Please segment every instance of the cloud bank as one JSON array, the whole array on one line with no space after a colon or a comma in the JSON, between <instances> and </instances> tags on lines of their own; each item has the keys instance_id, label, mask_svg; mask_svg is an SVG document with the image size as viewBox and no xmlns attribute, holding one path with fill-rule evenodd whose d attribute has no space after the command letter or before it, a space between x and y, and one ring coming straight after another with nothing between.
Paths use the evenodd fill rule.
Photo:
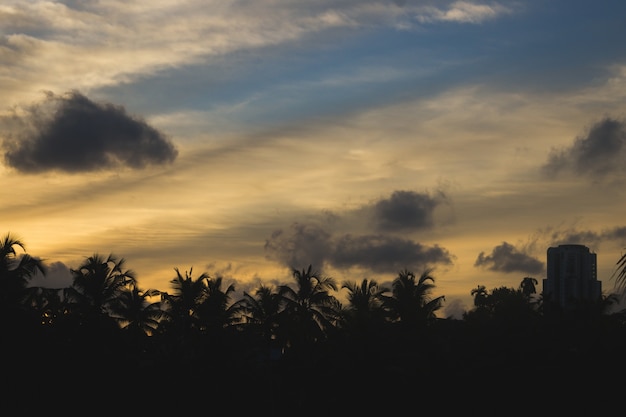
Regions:
<instances>
[{"instance_id":1,"label":"cloud bank","mask_svg":"<svg viewBox=\"0 0 626 417\"><path fill-rule=\"evenodd\" d=\"M432 245L421 244L405 236L396 236L393 232L404 232L417 229L428 229L434 226L433 214L437 206L446 202L442 193L432 196L428 194L402 190L393 192L389 198L384 198L344 216L331 216L334 223L331 228L319 224L294 222L288 230L276 229L266 241L265 245L266 257L291 268L300 268L311 264L321 270L325 264L340 269L348 269L353 267L366 268L379 273L395 273L404 269L414 270L437 265L452 265L454 256L445 249L436 244ZM355 220L349 217L362 217L363 222L373 229L360 234L339 232L342 225L349 224Z\"/></svg>"}]
</instances>

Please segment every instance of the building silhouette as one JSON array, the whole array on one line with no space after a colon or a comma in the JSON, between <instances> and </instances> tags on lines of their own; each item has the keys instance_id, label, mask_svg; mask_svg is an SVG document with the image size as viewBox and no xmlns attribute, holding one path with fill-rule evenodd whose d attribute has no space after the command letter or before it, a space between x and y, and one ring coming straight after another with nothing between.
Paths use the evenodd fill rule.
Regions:
<instances>
[{"instance_id":1,"label":"building silhouette","mask_svg":"<svg viewBox=\"0 0 626 417\"><path fill-rule=\"evenodd\" d=\"M602 289L601 282L597 278L597 255L590 251L588 247L578 244L564 244L557 247L550 247L547 251L547 278L543 280L543 291L544 303L548 303L553 306L557 306L565 310L570 309L581 303L597 301L601 299Z\"/></svg>"}]
</instances>

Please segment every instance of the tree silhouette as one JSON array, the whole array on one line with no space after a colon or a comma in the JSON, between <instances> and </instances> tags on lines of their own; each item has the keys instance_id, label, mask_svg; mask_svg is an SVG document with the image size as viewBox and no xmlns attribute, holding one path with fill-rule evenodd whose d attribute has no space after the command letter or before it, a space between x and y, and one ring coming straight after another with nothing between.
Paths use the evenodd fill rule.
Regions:
<instances>
[{"instance_id":1,"label":"tree silhouette","mask_svg":"<svg viewBox=\"0 0 626 417\"><path fill-rule=\"evenodd\" d=\"M348 355L344 360L347 364L352 364L349 372L356 378L361 379L357 375L366 376L368 371L373 371L371 363L383 360L381 347L388 339L389 313L385 306L385 294L390 292L389 288L379 285L376 280L363 279L360 284L353 281L344 281L342 288L348 290L347 299L348 303L343 310L344 320L344 325L343 329L347 344L346 348Z\"/></svg>"},{"instance_id":2,"label":"tree silhouette","mask_svg":"<svg viewBox=\"0 0 626 417\"><path fill-rule=\"evenodd\" d=\"M432 269L425 269L417 280L414 273L405 269L399 273L392 283L392 296L385 298L387 307L390 309L395 318L406 328L412 328L425 325L436 318L435 312L442 307L445 296L439 296L431 299L431 294L435 287L434 282L435 278L431 275Z\"/></svg>"},{"instance_id":3,"label":"tree silhouette","mask_svg":"<svg viewBox=\"0 0 626 417\"><path fill-rule=\"evenodd\" d=\"M265 285L261 285L253 292L254 296L244 290L242 298L234 303L235 310L239 313L241 321L248 331L258 335L267 345L267 350L263 348L263 352L272 355L272 349L280 349L277 345L278 330L280 314L282 310L282 298L277 289L273 287Z\"/></svg>"},{"instance_id":4,"label":"tree silhouette","mask_svg":"<svg viewBox=\"0 0 626 417\"><path fill-rule=\"evenodd\" d=\"M110 253L106 258L96 253L89 257L76 269L69 270L73 276L72 284L65 292L67 302L74 315L80 317L81 325L86 326L109 325L112 319L111 303L115 302L128 287L137 285L133 270L124 270L126 260Z\"/></svg>"},{"instance_id":5,"label":"tree silhouette","mask_svg":"<svg viewBox=\"0 0 626 417\"><path fill-rule=\"evenodd\" d=\"M159 302L154 302L149 299L160 295L160 291L153 289L142 291L136 284L132 284L123 288L115 299L110 302L108 307L111 313L110 314L118 323L120 328L139 337L148 336L152 336L158 328L161 319L163 315Z\"/></svg>"},{"instance_id":6,"label":"tree silhouette","mask_svg":"<svg viewBox=\"0 0 626 417\"><path fill-rule=\"evenodd\" d=\"M46 269L42 262L25 253L25 245L19 238L7 233L0 241L0 352L6 364L5 369L5 375L9 367L13 368L19 364L18 358L26 357L40 346L39 333L41 325L40 312L34 305L37 289L28 287L29 282L36 273L46 274ZM9 375L4 376L5 381L11 381ZM18 255L17 249L22 249L24 253Z\"/></svg>"},{"instance_id":7,"label":"tree silhouette","mask_svg":"<svg viewBox=\"0 0 626 417\"><path fill-rule=\"evenodd\" d=\"M341 314L341 306L337 300L329 291L337 291L337 286L333 277L325 277L312 270L312 264L306 269L301 270L293 269L292 274L296 284L296 290L287 285L281 285L278 290L284 304L280 319L280 338L285 347L303 346L324 339L339 321Z\"/></svg>"},{"instance_id":8,"label":"tree silhouette","mask_svg":"<svg viewBox=\"0 0 626 417\"><path fill-rule=\"evenodd\" d=\"M340 289L348 291L345 307L334 297L335 281L308 268L291 270L294 283L277 286L262 286L233 301L235 287L205 273L193 278L191 269L183 274L176 268L169 292L140 288L133 272L125 269L123 259L93 255L72 272L73 282L67 289L28 287L32 275L46 271L41 261L16 251L24 244L10 234L0 241L0 284L2 353L7 362L5 373L6 386L13 386L20 377L31 399L34 376L49 378L45 389L58 388L60 394L97 402L106 388L118 392L106 374L145 378L148 384L137 383L132 390L154 389L165 382L177 413L196 407L206 393L241 412L277 411L280 406L292 414L317 414L340 409L359 414L394 413L396 406L414 405L415 392L455 379L471 378L471 385L453 393L477 399L485 388L493 392L493 407L513 401L511 389L521 376L542 373L550 378L539 379L540 389L549 390L558 385L566 388L577 401L569 403L559 398L554 410L599 409L598 392L580 378L588 374L590 381L601 380L611 372L626 372L619 362L607 370L597 359L603 357L619 357L626 348L626 312L609 312L620 298L616 293L577 305L569 314L549 316L529 300L536 290L537 280L525 276L518 288L498 287L488 291L482 284L471 290L475 306L459 320L435 319L445 297L433 297L434 279L429 268L417 277L409 270L400 271L389 289L372 280L344 281ZM139 399L154 392L133 391ZM619 387L601 387L619 395ZM6 390L2 392L9 401L13 396Z\"/></svg>"},{"instance_id":9,"label":"tree silhouette","mask_svg":"<svg viewBox=\"0 0 626 417\"><path fill-rule=\"evenodd\" d=\"M470 294L475 297L474 298L474 306L478 308L485 306L487 302L488 292L485 286L479 284L476 288L472 289Z\"/></svg>"},{"instance_id":10,"label":"tree silhouette","mask_svg":"<svg viewBox=\"0 0 626 417\"><path fill-rule=\"evenodd\" d=\"M20 248L25 251L25 244L18 238L8 233L0 240L0 306L3 308L19 308L23 307L23 303L29 292L28 285L33 276L38 273L45 275L47 270L42 261L34 258L28 254L24 253L18 256L16 248Z\"/></svg>"},{"instance_id":11,"label":"tree silhouette","mask_svg":"<svg viewBox=\"0 0 626 417\"><path fill-rule=\"evenodd\" d=\"M192 268L183 275L178 268L174 268L176 276L169 281L172 289L172 294L164 291L161 292L161 307L164 313L163 319L160 323L159 332L164 334L168 351L178 360L185 362L193 362L197 356L196 348L199 336L202 329L199 310L200 306L207 297L207 286L206 282L209 278L208 273L204 272L194 279Z\"/></svg>"},{"instance_id":12,"label":"tree silhouette","mask_svg":"<svg viewBox=\"0 0 626 417\"><path fill-rule=\"evenodd\" d=\"M523 295L528 299L530 299L531 295L536 293L536 286L538 283L537 279L532 277L524 277L521 282L519 288L522 292Z\"/></svg>"},{"instance_id":13,"label":"tree silhouette","mask_svg":"<svg viewBox=\"0 0 626 417\"><path fill-rule=\"evenodd\" d=\"M620 292L622 296L626 295L626 253L620 257L616 263L616 268L611 277L615 279L615 288Z\"/></svg>"},{"instance_id":14,"label":"tree silhouette","mask_svg":"<svg viewBox=\"0 0 626 417\"><path fill-rule=\"evenodd\" d=\"M146 360L151 353L152 348L151 343L155 338L153 337L159 328L160 322L164 315L159 301L152 301L152 298L160 295L160 291L153 289L142 291L135 283L124 287L116 298L109 303L108 307L111 316L118 324L122 332L127 353L128 360L137 361Z\"/></svg>"},{"instance_id":15,"label":"tree silhouette","mask_svg":"<svg viewBox=\"0 0 626 417\"><path fill-rule=\"evenodd\" d=\"M350 330L358 332L367 332L369 326L379 324L387 320L388 314L384 307L385 305L385 294L390 292L389 288L380 285L374 280L362 279L360 285L352 281L344 281L341 287L348 290L347 298L348 304L344 309L344 315Z\"/></svg>"},{"instance_id":16,"label":"tree silhouette","mask_svg":"<svg viewBox=\"0 0 626 417\"><path fill-rule=\"evenodd\" d=\"M238 318L236 306L233 306L231 300L232 294L235 290L234 284L230 284L226 288L222 288L223 282L223 277L209 278L206 279L206 287L205 296L201 302L197 307L197 311L203 331L211 333L220 332L221 330L238 322Z\"/></svg>"}]
</instances>

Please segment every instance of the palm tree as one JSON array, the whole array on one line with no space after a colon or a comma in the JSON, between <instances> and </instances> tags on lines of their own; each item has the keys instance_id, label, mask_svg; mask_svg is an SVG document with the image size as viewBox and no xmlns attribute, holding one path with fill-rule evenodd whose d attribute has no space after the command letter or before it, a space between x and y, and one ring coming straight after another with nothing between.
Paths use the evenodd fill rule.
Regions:
<instances>
[{"instance_id":1,"label":"palm tree","mask_svg":"<svg viewBox=\"0 0 626 417\"><path fill-rule=\"evenodd\" d=\"M296 283L296 290L292 289L289 285L281 285L278 290L284 305L284 309L281 314L281 335L285 344L291 346L300 345L323 340L338 323L340 318L341 306L337 299L328 292L332 290L337 291L336 281L331 277L325 277L312 270L312 264L306 269L298 270L294 268L291 273Z\"/></svg>"},{"instance_id":2,"label":"palm tree","mask_svg":"<svg viewBox=\"0 0 626 417\"><path fill-rule=\"evenodd\" d=\"M360 363L364 365L381 358L372 355L380 352L380 345L386 343L387 332L385 327L388 322L389 313L385 307L385 294L391 289L380 285L374 280L363 279L360 284L344 280L342 287L348 290L347 296L348 304L343 310L347 340L349 344L349 357L345 359L349 363Z\"/></svg>"},{"instance_id":3,"label":"palm tree","mask_svg":"<svg viewBox=\"0 0 626 417\"><path fill-rule=\"evenodd\" d=\"M615 287L622 295L622 296L626 295L626 253L619 258L616 264L616 269L612 275L612 278L615 278Z\"/></svg>"},{"instance_id":4,"label":"palm tree","mask_svg":"<svg viewBox=\"0 0 626 417\"><path fill-rule=\"evenodd\" d=\"M479 308L485 306L487 302L488 293L485 286L481 285L478 285L477 287L471 290L471 295L474 296L474 303L475 307Z\"/></svg>"},{"instance_id":5,"label":"palm tree","mask_svg":"<svg viewBox=\"0 0 626 417\"><path fill-rule=\"evenodd\" d=\"M232 305L231 300L232 294L235 290L234 284L230 284L224 289L222 288L223 280L222 276L215 278L208 278L206 281L206 295L199 305L197 309L204 330L214 333L234 324L238 321L236 306Z\"/></svg>"},{"instance_id":6,"label":"palm tree","mask_svg":"<svg viewBox=\"0 0 626 417\"><path fill-rule=\"evenodd\" d=\"M38 273L45 275L47 270L42 261L34 258L26 253L18 256L16 248L20 248L25 251L25 244L18 238L8 233L0 241L0 308L21 309L25 306L23 304L28 294L28 284L34 275Z\"/></svg>"},{"instance_id":7,"label":"palm tree","mask_svg":"<svg viewBox=\"0 0 626 417\"><path fill-rule=\"evenodd\" d=\"M531 295L536 293L536 286L538 283L537 279L536 279L532 277L524 277L521 282L519 287L523 294L527 299L530 299Z\"/></svg>"},{"instance_id":8,"label":"palm tree","mask_svg":"<svg viewBox=\"0 0 626 417\"><path fill-rule=\"evenodd\" d=\"M130 355L128 359L136 364L149 359L151 343L155 338L154 336L159 328L160 323L164 315L160 301L152 301L152 298L160 295L160 291L154 289L142 290L136 285L130 285L122 290L117 298L110 303L108 307L111 313L111 317L117 322L122 331L122 335L125 343L127 355Z\"/></svg>"},{"instance_id":9,"label":"palm tree","mask_svg":"<svg viewBox=\"0 0 626 417\"><path fill-rule=\"evenodd\" d=\"M277 337L278 320L282 307L282 299L276 288L265 285L260 285L252 295L244 290L243 297L234 304L234 307L240 316L240 320L247 329L254 329L253 332L258 332L265 341L269 343Z\"/></svg>"},{"instance_id":10,"label":"palm tree","mask_svg":"<svg viewBox=\"0 0 626 417\"><path fill-rule=\"evenodd\" d=\"M76 347L76 363L87 362L104 369L119 361L123 348L120 328L117 322L112 316L115 303L128 287L136 284L134 271L125 269L125 260L112 254L105 257L95 253L89 257L76 269L70 269L72 276L72 284L62 292L67 313L63 318L63 325L64 333ZM98 356L97 362L93 359Z\"/></svg>"},{"instance_id":11,"label":"palm tree","mask_svg":"<svg viewBox=\"0 0 626 417\"><path fill-rule=\"evenodd\" d=\"M344 281L342 287L348 290L347 300L349 304L344 311L349 322L354 326L360 327L384 320L386 313L384 309L384 294L390 291L387 287L381 286L374 280L363 279L359 286L356 282Z\"/></svg>"},{"instance_id":12,"label":"palm tree","mask_svg":"<svg viewBox=\"0 0 626 417\"><path fill-rule=\"evenodd\" d=\"M118 258L111 253L105 258L96 253L89 257L76 269L71 269L73 280L71 286L66 289L66 299L73 313L77 314L83 324L94 325L104 322L110 322L112 304L131 286L136 286L135 273L131 270L124 270L125 264L125 258Z\"/></svg>"},{"instance_id":13,"label":"palm tree","mask_svg":"<svg viewBox=\"0 0 626 417\"><path fill-rule=\"evenodd\" d=\"M136 285L130 285L122 290L116 299L109 304L111 315L118 323L120 328L134 335L141 336L152 336L157 328L163 315L159 302L154 302L149 299L160 295L160 291L154 289L150 289L143 291Z\"/></svg>"},{"instance_id":14,"label":"palm tree","mask_svg":"<svg viewBox=\"0 0 626 417\"><path fill-rule=\"evenodd\" d=\"M489 293L484 285L477 285L477 287L473 288L470 293L474 298L474 308L468 311L464 312L463 317L466 322L480 322L490 320L492 315Z\"/></svg>"},{"instance_id":15,"label":"palm tree","mask_svg":"<svg viewBox=\"0 0 626 417\"><path fill-rule=\"evenodd\" d=\"M414 273L405 269L394 280L392 284L392 297L386 297L386 304L394 314L395 318L405 327L411 328L428 324L432 320L436 319L436 311L442 307L446 296L439 296L431 299L430 295L434 288L434 277L431 275L432 269L425 269L417 280Z\"/></svg>"},{"instance_id":16,"label":"palm tree","mask_svg":"<svg viewBox=\"0 0 626 417\"><path fill-rule=\"evenodd\" d=\"M165 292L161 292L161 296L164 310L167 316L167 322L184 335L188 335L191 331L199 331L200 327L198 309L207 297L207 281L210 277L206 271L194 279L192 276L193 268L185 272L184 277L178 268L174 268L176 275L170 282L173 290L172 294Z\"/></svg>"}]
</instances>

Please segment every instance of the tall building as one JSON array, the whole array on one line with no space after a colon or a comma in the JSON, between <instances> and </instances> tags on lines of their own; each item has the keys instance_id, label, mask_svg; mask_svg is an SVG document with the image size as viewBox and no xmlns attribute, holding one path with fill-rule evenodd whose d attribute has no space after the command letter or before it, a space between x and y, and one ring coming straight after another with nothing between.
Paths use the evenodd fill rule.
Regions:
<instances>
[{"instance_id":1,"label":"tall building","mask_svg":"<svg viewBox=\"0 0 626 417\"><path fill-rule=\"evenodd\" d=\"M547 251L547 278L543 280L543 293L544 301L565 309L571 308L580 302L589 301L596 301L601 298L602 290L601 281L597 281L597 258L595 253L590 252L589 248L583 245L575 244L564 244L557 247L550 247Z\"/></svg>"}]
</instances>

